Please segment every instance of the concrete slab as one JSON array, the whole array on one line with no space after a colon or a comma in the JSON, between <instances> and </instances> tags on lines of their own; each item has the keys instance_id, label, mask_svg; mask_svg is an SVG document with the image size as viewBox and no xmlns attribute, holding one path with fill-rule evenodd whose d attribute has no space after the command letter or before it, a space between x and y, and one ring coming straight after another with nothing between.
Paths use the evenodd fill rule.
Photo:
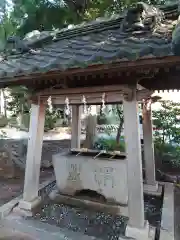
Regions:
<instances>
[{"instance_id":1,"label":"concrete slab","mask_svg":"<svg viewBox=\"0 0 180 240\"><path fill-rule=\"evenodd\" d=\"M174 184L172 183L164 183L164 196L162 214L161 226L160 235L160 240L174 240L175 235L174 234Z\"/></svg>"},{"instance_id":2,"label":"concrete slab","mask_svg":"<svg viewBox=\"0 0 180 240\"><path fill-rule=\"evenodd\" d=\"M154 196L161 196L162 194L162 185L158 184L156 185L158 186L152 186L145 184L143 186L144 190L143 188L145 194L151 195Z\"/></svg>"},{"instance_id":3,"label":"concrete slab","mask_svg":"<svg viewBox=\"0 0 180 240\"><path fill-rule=\"evenodd\" d=\"M158 184L157 181L155 185L143 184L143 186L144 190L151 191L157 191L158 189Z\"/></svg>"},{"instance_id":4,"label":"concrete slab","mask_svg":"<svg viewBox=\"0 0 180 240\"><path fill-rule=\"evenodd\" d=\"M0 209L0 219L4 218L4 217L8 216L15 206L17 206L20 200L21 198L22 200L22 195L19 196L13 199L7 203L1 206Z\"/></svg>"},{"instance_id":5,"label":"concrete slab","mask_svg":"<svg viewBox=\"0 0 180 240\"><path fill-rule=\"evenodd\" d=\"M154 240L155 238L155 228L149 226L149 225L148 221L145 221L145 223L144 228L138 228L132 227L128 225L127 224L126 233L126 237L131 239L138 240Z\"/></svg>"}]
</instances>

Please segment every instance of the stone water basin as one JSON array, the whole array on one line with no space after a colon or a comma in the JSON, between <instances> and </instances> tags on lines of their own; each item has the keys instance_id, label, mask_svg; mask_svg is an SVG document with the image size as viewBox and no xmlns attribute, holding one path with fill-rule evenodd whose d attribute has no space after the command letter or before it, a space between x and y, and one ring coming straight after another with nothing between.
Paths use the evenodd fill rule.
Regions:
<instances>
[{"instance_id":1,"label":"stone water basin","mask_svg":"<svg viewBox=\"0 0 180 240\"><path fill-rule=\"evenodd\" d=\"M57 187L61 194L64 194L72 196L82 191L86 190L90 190L96 192L104 197L107 202L112 202L124 205L127 205L128 198L127 175L127 166L126 155L123 153L109 152L105 152L90 150L84 150L72 149L67 153L61 153L53 155L53 165L55 173Z\"/></svg>"}]
</instances>

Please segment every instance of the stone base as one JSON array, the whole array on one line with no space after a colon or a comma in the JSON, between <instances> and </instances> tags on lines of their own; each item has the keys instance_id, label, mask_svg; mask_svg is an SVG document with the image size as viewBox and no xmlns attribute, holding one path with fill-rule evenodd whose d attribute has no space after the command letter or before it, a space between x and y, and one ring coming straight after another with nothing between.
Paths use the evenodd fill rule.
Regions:
<instances>
[{"instance_id":1,"label":"stone base","mask_svg":"<svg viewBox=\"0 0 180 240\"><path fill-rule=\"evenodd\" d=\"M161 196L162 192L162 186L160 186L157 182L155 185L151 185L145 184L143 186L144 193L150 195Z\"/></svg>"},{"instance_id":2,"label":"stone base","mask_svg":"<svg viewBox=\"0 0 180 240\"><path fill-rule=\"evenodd\" d=\"M145 184L143 185L144 189L144 191L153 191L151 192L156 191L158 190L158 183L153 184L155 185Z\"/></svg>"},{"instance_id":3,"label":"stone base","mask_svg":"<svg viewBox=\"0 0 180 240\"><path fill-rule=\"evenodd\" d=\"M33 209L35 209L41 202L41 197L37 197L34 201L30 202L22 200L20 200L18 206L13 209L13 212L19 215L24 216L31 216L33 215L33 211L32 213Z\"/></svg>"},{"instance_id":4,"label":"stone base","mask_svg":"<svg viewBox=\"0 0 180 240\"><path fill-rule=\"evenodd\" d=\"M175 210L174 191L174 185L175 184L166 182L165 184L164 182L164 195L163 204L161 221L160 236L160 240L172 240L176 239L175 235L175 229L174 227L176 223L175 214ZM178 238L179 240L179 237Z\"/></svg>"},{"instance_id":5,"label":"stone base","mask_svg":"<svg viewBox=\"0 0 180 240\"><path fill-rule=\"evenodd\" d=\"M101 211L109 214L110 213L113 215L117 215L124 216L128 217L128 206L126 205L115 205L101 202L90 200L92 199L85 199L61 194L55 189L49 194L49 198L54 202L60 204L68 204L72 206L79 207L83 207L88 209L92 209L96 211Z\"/></svg>"},{"instance_id":6,"label":"stone base","mask_svg":"<svg viewBox=\"0 0 180 240\"><path fill-rule=\"evenodd\" d=\"M146 220L144 227L143 228L139 228L133 227L129 225L127 225L126 230L126 237L129 237L131 240L131 238L135 240L154 240L155 234L155 230L154 228L150 228L149 224Z\"/></svg>"},{"instance_id":7,"label":"stone base","mask_svg":"<svg viewBox=\"0 0 180 240\"><path fill-rule=\"evenodd\" d=\"M32 211L30 211L19 208L19 206L18 206L14 208L13 211L14 214L19 216L22 217L32 217L33 215Z\"/></svg>"}]
</instances>

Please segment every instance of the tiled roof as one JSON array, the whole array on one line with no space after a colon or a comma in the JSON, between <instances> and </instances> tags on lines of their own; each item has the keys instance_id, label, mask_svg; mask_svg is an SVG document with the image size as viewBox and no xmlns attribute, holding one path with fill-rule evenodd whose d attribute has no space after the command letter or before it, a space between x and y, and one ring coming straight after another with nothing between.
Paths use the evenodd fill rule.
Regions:
<instances>
[{"instance_id":1,"label":"tiled roof","mask_svg":"<svg viewBox=\"0 0 180 240\"><path fill-rule=\"evenodd\" d=\"M78 67L86 67L95 64L111 63L117 61L127 61L136 60L142 58L160 57L172 55L171 42L172 31L177 23L176 19L178 6L176 5L166 7L162 8L164 15L159 19L157 17L160 13L154 10L155 14L155 19L158 19L154 24L144 24L145 28L142 28L142 23L135 24L131 22L127 26L126 22L129 12L123 15L113 17L109 19L100 19L90 23L83 24L73 27L70 29L64 29L57 32L42 32L38 39L22 40L32 48L30 51L13 55L9 55L0 62L0 78L10 78L16 76L28 75L34 73L48 72L50 70L62 70Z\"/></svg>"}]
</instances>

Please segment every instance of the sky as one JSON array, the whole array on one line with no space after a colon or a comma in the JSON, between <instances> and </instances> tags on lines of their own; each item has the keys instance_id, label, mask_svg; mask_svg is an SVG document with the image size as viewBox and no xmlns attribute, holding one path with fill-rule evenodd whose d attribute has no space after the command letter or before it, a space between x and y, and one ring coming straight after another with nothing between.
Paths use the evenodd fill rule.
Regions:
<instances>
[{"instance_id":1,"label":"sky","mask_svg":"<svg viewBox=\"0 0 180 240\"><path fill-rule=\"evenodd\" d=\"M170 92L166 91L159 91L161 92L155 91L156 92L152 95L157 95L161 97L161 100L168 100L176 102L180 102L180 91L176 90L172 91L168 91ZM152 105L152 109L155 110L159 109L160 107L160 103L156 102L158 103L155 103Z\"/></svg>"},{"instance_id":2,"label":"sky","mask_svg":"<svg viewBox=\"0 0 180 240\"><path fill-rule=\"evenodd\" d=\"M169 91L163 91L165 92L159 91L161 92L156 91L155 94L160 95L158 96L162 97L162 100L170 100L175 102L180 101L180 91L176 90L172 91L171 89L171 91L167 92Z\"/></svg>"}]
</instances>

